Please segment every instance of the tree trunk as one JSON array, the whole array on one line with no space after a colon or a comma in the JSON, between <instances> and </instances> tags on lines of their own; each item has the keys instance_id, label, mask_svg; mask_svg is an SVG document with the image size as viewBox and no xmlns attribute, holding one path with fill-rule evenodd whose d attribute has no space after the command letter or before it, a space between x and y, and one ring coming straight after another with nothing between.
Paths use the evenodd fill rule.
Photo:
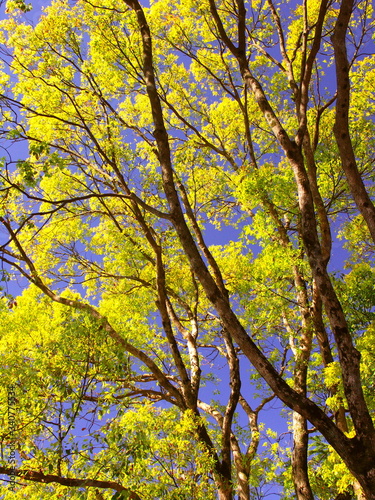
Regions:
<instances>
[{"instance_id":1,"label":"tree trunk","mask_svg":"<svg viewBox=\"0 0 375 500\"><path fill-rule=\"evenodd\" d=\"M366 496L365 496L363 491L358 481L355 481L353 485L354 491L355 496L357 500L366 500Z\"/></svg>"},{"instance_id":2,"label":"tree trunk","mask_svg":"<svg viewBox=\"0 0 375 500\"><path fill-rule=\"evenodd\" d=\"M342 368L344 388L356 434L355 438L347 438L318 406L309 399L293 390L278 373L248 335L231 307L228 299L220 290L203 260L186 222L176 190L169 143L169 137L165 126L161 104L157 89L153 65L151 34L142 7L137 0L124 0L136 13L143 44L143 71L155 129L153 135L156 141L157 154L161 168L164 191L170 208L170 217L193 271L199 280L208 299L216 309L224 326L258 372L282 401L314 424L338 453L361 484L369 500L375 500L375 430L363 394L360 376L359 364L360 356L353 344L340 303L325 268L319 241L312 197L302 155L299 146L290 139L274 112L261 86L249 70L244 43L246 36L243 28L241 35L241 51L234 46L225 31L217 12L214 0L210 0L211 9L220 37L239 61L241 73L246 84L253 91L254 97L282 148L294 172L298 192L300 213L302 217L302 235L310 266L334 334Z\"/></svg>"},{"instance_id":3,"label":"tree trunk","mask_svg":"<svg viewBox=\"0 0 375 500\"><path fill-rule=\"evenodd\" d=\"M307 374L311 350L313 326L312 317L310 313L309 303L305 284L296 265L294 271L297 298L302 318L302 329L299 335L299 345L296 349L293 344L292 349L295 357L294 380L294 387L297 392L306 396L307 390ZM307 423L306 418L296 412L293 412L293 441L292 464L292 476L297 500L314 500L313 494L309 480L308 469L308 440Z\"/></svg>"},{"instance_id":4,"label":"tree trunk","mask_svg":"<svg viewBox=\"0 0 375 500\"><path fill-rule=\"evenodd\" d=\"M340 155L342 166L352 195L359 210L367 224L373 240L375 243L375 208L367 192L360 173L358 169L350 135L349 122L350 86L349 71L350 67L347 57L346 44L345 40L349 22L352 14L354 2L353 0L342 0L339 14L336 23L333 36L331 38L334 49L336 70L337 90L336 113L336 118L334 128L334 132Z\"/></svg>"},{"instance_id":5,"label":"tree trunk","mask_svg":"<svg viewBox=\"0 0 375 500\"><path fill-rule=\"evenodd\" d=\"M222 479L216 480L216 483L218 491L218 496L219 500L232 500L233 498L233 491L231 482L221 478Z\"/></svg>"},{"instance_id":6,"label":"tree trunk","mask_svg":"<svg viewBox=\"0 0 375 500\"><path fill-rule=\"evenodd\" d=\"M309 481L308 470L307 466L308 460L307 452L308 450L308 436L306 419L297 413L293 411L293 441L292 464L292 469L293 481L297 500L314 500L314 498Z\"/></svg>"}]
</instances>

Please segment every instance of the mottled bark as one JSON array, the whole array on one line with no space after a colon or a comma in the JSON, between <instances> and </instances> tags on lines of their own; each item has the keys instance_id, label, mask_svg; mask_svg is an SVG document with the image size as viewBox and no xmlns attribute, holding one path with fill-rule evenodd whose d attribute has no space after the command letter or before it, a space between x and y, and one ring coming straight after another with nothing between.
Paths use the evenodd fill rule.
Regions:
<instances>
[{"instance_id":1,"label":"mottled bark","mask_svg":"<svg viewBox=\"0 0 375 500\"><path fill-rule=\"evenodd\" d=\"M303 150L306 161L307 169L307 173L309 180L312 195L315 207L316 207L320 229L320 239L323 262L325 266L327 266L331 256L332 242L331 232L326 210L321 196L319 191L317 179L317 167L315 161L309 133L306 131L303 141Z\"/></svg>"},{"instance_id":2,"label":"mottled bark","mask_svg":"<svg viewBox=\"0 0 375 500\"><path fill-rule=\"evenodd\" d=\"M353 485L353 486L355 497L358 500L367 500L367 498L362 489L360 485L356 480Z\"/></svg>"},{"instance_id":3,"label":"mottled bark","mask_svg":"<svg viewBox=\"0 0 375 500\"><path fill-rule=\"evenodd\" d=\"M334 361L327 333L323 320L322 301L314 282L313 289L313 295L312 310L314 321L314 327L320 350L324 368ZM348 432L348 428L345 413L344 403L342 400L340 406L335 415L335 420L338 428L344 432ZM328 387L332 396L337 394L337 386Z\"/></svg>"},{"instance_id":4,"label":"mottled bark","mask_svg":"<svg viewBox=\"0 0 375 500\"><path fill-rule=\"evenodd\" d=\"M375 455L375 434L373 424L365 402L362 389L359 365L359 353L354 347L342 308L328 275L318 235L314 206L309 180L305 167L301 150L297 143L290 139L273 110L259 82L254 77L249 69L246 59L232 42L227 43L228 36L223 33L223 26L221 22L216 21L220 37L238 61L243 78L246 83L251 90L258 105L280 145L293 170L297 187L301 217L301 232L310 266L334 334L338 350L343 376L343 382L345 393L355 429L357 434L355 440L357 450L362 449L364 453L363 460L360 467L353 459L348 449L342 456L346 462L351 461L351 469L363 486L367 482L367 493L375 496L375 469L374 465ZM214 1L210 0L211 10L217 20L218 15Z\"/></svg>"},{"instance_id":5,"label":"mottled bark","mask_svg":"<svg viewBox=\"0 0 375 500\"><path fill-rule=\"evenodd\" d=\"M307 422L305 418L297 413L293 411L293 440L292 463L292 471L293 481L297 500L314 500L314 499L309 480L307 463L308 465L308 441Z\"/></svg>"},{"instance_id":6,"label":"mottled bark","mask_svg":"<svg viewBox=\"0 0 375 500\"><path fill-rule=\"evenodd\" d=\"M156 140L157 154L161 167L164 190L170 207L171 219L187 257L208 298L219 313L223 325L267 383L284 403L313 423L340 455L364 488L369 499L375 498L375 434L371 418L364 400L361 384L359 368L359 352L354 348L342 309L325 268L318 236L313 201L300 147L290 139L270 105L259 82L255 79L248 68L244 41L245 37L244 33L239 33L239 47L235 46L226 33L217 12L214 0L210 0L211 11L219 32L219 36L238 61L242 76L247 86L251 89L260 108L293 169L298 190L300 212L302 219L302 235L312 272L334 333L341 362L345 392L352 418L357 434L355 438L347 438L316 404L307 398L290 388L247 334L231 308L228 300L219 289L203 260L186 223L176 190L172 165L167 131L165 127L160 99L158 95L153 67L151 36L142 8L137 0L125 0L136 13L143 44L143 72L155 127L154 136ZM239 2L239 13L244 16L243 2ZM238 28L244 30L243 20L239 20Z\"/></svg>"},{"instance_id":7,"label":"mottled bark","mask_svg":"<svg viewBox=\"0 0 375 500\"><path fill-rule=\"evenodd\" d=\"M239 367L239 361L233 345L232 339L225 329L222 333L226 349L226 353L230 374L230 395L225 410L222 425L222 438L223 442L222 447L222 462L228 469L230 472L231 466L231 439L233 418L240 396L241 383Z\"/></svg>"},{"instance_id":8,"label":"mottled bark","mask_svg":"<svg viewBox=\"0 0 375 500\"><path fill-rule=\"evenodd\" d=\"M354 4L354 0L342 0L338 17L336 22L333 36L331 38L334 49L336 72L337 87L336 118L334 128L334 132L340 155L342 166L345 173L352 196L368 227L373 240L375 243L375 207L368 194L357 165L350 134L349 121L350 92L349 65L346 48L346 35Z\"/></svg>"},{"instance_id":9,"label":"mottled bark","mask_svg":"<svg viewBox=\"0 0 375 500\"><path fill-rule=\"evenodd\" d=\"M302 329L299 335L298 347L291 345L295 360L294 375L294 388L297 392L306 396L307 390L307 380L308 366L311 350L313 327L306 288L298 269L295 267L294 271L297 294L297 298L301 314ZM293 440L292 463L292 476L297 500L314 500L313 494L309 480L308 467L308 444L309 438L307 428L307 419L297 412L293 412ZM288 324L286 325L291 335L295 336Z\"/></svg>"},{"instance_id":10,"label":"mottled bark","mask_svg":"<svg viewBox=\"0 0 375 500\"><path fill-rule=\"evenodd\" d=\"M302 330L299 334L298 348L294 344L294 334L284 314L284 322L289 333L291 340L290 344L295 360L295 365L293 374L295 391L305 396L307 391L307 377L308 365L310 357L313 328L313 323L310 311L308 297L305 283L302 277L298 266L294 264L293 268L294 282L298 304L301 315ZM308 440L307 423L305 418L296 412L293 412L293 441L292 464L292 477L296 494L297 500L313 500L313 494L309 480L308 467ZM287 249L291 244L287 232L280 219L277 213L276 207L270 202L266 193L263 194L263 202L271 215L278 229L279 239L280 245Z\"/></svg>"}]
</instances>

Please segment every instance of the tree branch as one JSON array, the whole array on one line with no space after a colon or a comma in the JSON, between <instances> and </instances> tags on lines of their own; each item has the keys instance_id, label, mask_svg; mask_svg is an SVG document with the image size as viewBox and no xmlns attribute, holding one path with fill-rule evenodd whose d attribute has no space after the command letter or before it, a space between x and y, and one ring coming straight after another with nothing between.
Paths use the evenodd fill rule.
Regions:
<instances>
[{"instance_id":1,"label":"tree branch","mask_svg":"<svg viewBox=\"0 0 375 500\"><path fill-rule=\"evenodd\" d=\"M129 500L142 500L140 496L137 493L126 488L120 484L113 481L90 479L84 479L61 477L63 476L48 474L44 474L43 472L30 470L14 469L7 467L0 466L0 474L5 474L9 476L16 476L28 481L31 481L45 484L56 483L65 486L77 488L83 488L94 487L102 489L111 489L120 492L129 492Z\"/></svg>"}]
</instances>

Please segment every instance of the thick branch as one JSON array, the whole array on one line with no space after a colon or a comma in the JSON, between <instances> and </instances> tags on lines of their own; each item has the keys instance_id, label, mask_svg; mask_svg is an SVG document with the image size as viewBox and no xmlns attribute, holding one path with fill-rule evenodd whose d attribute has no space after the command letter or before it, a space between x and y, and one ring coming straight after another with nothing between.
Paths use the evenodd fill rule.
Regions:
<instances>
[{"instance_id":1,"label":"thick branch","mask_svg":"<svg viewBox=\"0 0 375 500\"><path fill-rule=\"evenodd\" d=\"M199 252L185 221L175 187L168 138L163 119L161 104L155 84L151 39L151 35L143 10L137 0L125 0L136 12L143 43L144 59L144 74L155 127L154 135L157 141L164 188L171 210L172 220L186 255L208 298L219 313L223 325L238 344L256 369L284 403L313 423L340 455L364 486L368 487L372 480L365 478L364 472L373 469L374 460L375 438L371 420L363 396L359 371L359 356L353 345L345 320L342 309L323 264L317 231L313 202L300 148L291 140L273 111L258 81L251 75L245 58L239 58L241 72L246 82L252 89L259 106L263 112L292 166L295 174L303 220L303 237L312 270L318 284L336 338L342 365L347 398L350 402L350 408L357 432L357 438L348 439L317 405L307 398L293 390L278 373L248 335L231 308L227 299L223 296L206 266ZM367 462L359 464L359 455ZM218 29L223 30L222 24L218 23ZM233 50L233 44L228 44L229 48ZM370 436L370 443L364 440Z\"/></svg>"},{"instance_id":2,"label":"thick branch","mask_svg":"<svg viewBox=\"0 0 375 500\"><path fill-rule=\"evenodd\" d=\"M331 38L333 44L335 57L337 87L336 118L334 128L334 132L340 155L342 166L348 182L351 193L358 208L366 222L373 240L375 243L375 207L367 192L358 168L352 144L349 127L350 86L349 73L349 65L347 57L346 44L346 35L351 15L353 10L354 0L342 0L339 14L336 23L333 36Z\"/></svg>"},{"instance_id":3,"label":"thick branch","mask_svg":"<svg viewBox=\"0 0 375 500\"><path fill-rule=\"evenodd\" d=\"M39 472L30 470L14 469L7 467L0 466L0 474L5 474L9 476L14 476L19 477L25 480L46 484L55 483L70 487L81 488L95 487L102 489L111 489L120 492L128 492L129 496L128 495L129 500L142 500L138 494L113 481L98 480L94 479L83 479L62 477L58 475L46 474Z\"/></svg>"}]
</instances>

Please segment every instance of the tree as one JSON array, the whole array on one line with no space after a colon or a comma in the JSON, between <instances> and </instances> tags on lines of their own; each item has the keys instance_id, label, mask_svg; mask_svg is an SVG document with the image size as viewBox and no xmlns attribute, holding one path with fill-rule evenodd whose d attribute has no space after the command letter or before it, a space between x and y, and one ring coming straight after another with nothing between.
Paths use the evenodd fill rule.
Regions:
<instances>
[{"instance_id":1,"label":"tree","mask_svg":"<svg viewBox=\"0 0 375 500\"><path fill-rule=\"evenodd\" d=\"M375 235L375 209L372 201L373 123L371 117L375 68L369 40L373 34L372 7L368 1L308 2L280 8L272 1L154 2L148 9L136 0L126 0L120 7L111 0L51 3L34 27L17 14L20 5L9 4L9 18L2 22L5 67L2 76L3 135L8 152L2 167L2 208L4 280L14 271L31 283L20 299L5 298L2 314L4 377L23 392L17 442L23 444L27 468L15 472L36 485L26 487L39 498L53 493L42 483L56 483L69 488L69 495L103 498L147 498L201 498L218 494L220 499L251 498L252 472L263 467L272 481L283 460L259 453L259 412L277 396L292 412L293 447L290 473L285 475L285 492L292 478L297 499L352 497L375 498L375 439L372 397L373 267L367 262ZM338 230L350 251L349 272L339 275L327 271ZM220 400L214 403L203 389L222 363L227 367ZM89 441L79 449L73 428L82 418L90 421ZM252 365L252 380L262 399L255 409L242 368ZM209 245L211 225L220 230L221 245ZM14 162L15 147L26 141L29 153ZM225 230L234 227L237 241L225 242ZM98 432L96 415L110 414ZM244 417L248 422L243 445L241 430ZM337 90L328 78L336 71ZM212 373L204 365L206 360L213 364ZM67 490L53 488L57 497ZM18 340L20 328L28 334Z\"/></svg>"}]
</instances>

